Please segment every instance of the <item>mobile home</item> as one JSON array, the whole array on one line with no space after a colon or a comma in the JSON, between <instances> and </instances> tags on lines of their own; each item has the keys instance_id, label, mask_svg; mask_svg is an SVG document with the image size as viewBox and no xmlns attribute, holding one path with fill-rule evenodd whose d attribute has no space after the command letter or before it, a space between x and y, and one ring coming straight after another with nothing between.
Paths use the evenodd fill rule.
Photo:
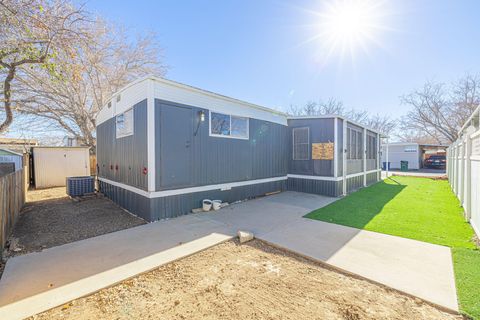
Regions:
<instances>
[{"instance_id":1,"label":"mobile home","mask_svg":"<svg viewBox=\"0 0 480 320\"><path fill-rule=\"evenodd\" d=\"M132 83L116 93L97 116L97 169L100 190L108 197L131 212L149 221L169 218L188 213L194 208L200 207L202 199L217 199L228 202L232 202L279 191L291 190L335 196L339 196L379 180L379 133L361 126L339 116L305 117L290 118L281 112L168 80L154 77L147 77Z\"/></svg>"}]
</instances>

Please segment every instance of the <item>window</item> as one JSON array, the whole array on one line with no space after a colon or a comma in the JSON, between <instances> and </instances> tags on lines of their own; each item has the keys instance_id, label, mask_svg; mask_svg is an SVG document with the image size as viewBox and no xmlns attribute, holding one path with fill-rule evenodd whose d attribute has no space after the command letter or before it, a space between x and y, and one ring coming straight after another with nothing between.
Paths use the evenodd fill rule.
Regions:
<instances>
[{"instance_id":1,"label":"window","mask_svg":"<svg viewBox=\"0 0 480 320\"><path fill-rule=\"evenodd\" d=\"M376 159L377 152L377 139L375 136L367 135L367 159Z\"/></svg>"},{"instance_id":2,"label":"window","mask_svg":"<svg viewBox=\"0 0 480 320\"><path fill-rule=\"evenodd\" d=\"M353 128L347 128L347 159L352 160L364 159L363 158L363 136L362 132Z\"/></svg>"},{"instance_id":3,"label":"window","mask_svg":"<svg viewBox=\"0 0 480 320\"><path fill-rule=\"evenodd\" d=\"M303 127L301 128L293 128L292 132L293 148L293 160L310 160L309 139L309 127Z\"/></svg>"},{"instance_id":4,"label":"window","mask_svg":"<svg viewBox=\"0 0 480 320\"><path fill-rule=\"evenodd\" d=\"M116 116L116 138L119 138L131 135L133 135L134 129L133 109L129 109L131 110L128 110L123 113Z\"/></svg>"},{"instance_id":5,"label":"window","mask_svg":"<svg viewBox=\"0 0 480 320\"><path fill-rule=\"evenodd\" d=\"M249 118L218 113L210 112L210 136L226 137L244 139L249 139Z\"/></svg>"}]
</instances>

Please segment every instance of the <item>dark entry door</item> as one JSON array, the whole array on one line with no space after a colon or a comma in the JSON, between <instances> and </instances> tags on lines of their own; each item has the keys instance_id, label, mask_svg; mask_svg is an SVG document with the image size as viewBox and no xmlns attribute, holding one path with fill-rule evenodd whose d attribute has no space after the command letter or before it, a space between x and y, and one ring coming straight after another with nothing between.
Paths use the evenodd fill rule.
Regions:
<instances>
[{"instance_id":1,"label":"dark entry door","mask_svg":"<svg viewBox=\"0 0 480 320\"><path fill-rule=\"evenodd\" d=\"M168 105L162 105L161 110L161 175L162 187L170 187L175 188L189 186L192 184L192 152L193 124L192 109L187 107L183 107Z\"/></svg>"}]
</instances>

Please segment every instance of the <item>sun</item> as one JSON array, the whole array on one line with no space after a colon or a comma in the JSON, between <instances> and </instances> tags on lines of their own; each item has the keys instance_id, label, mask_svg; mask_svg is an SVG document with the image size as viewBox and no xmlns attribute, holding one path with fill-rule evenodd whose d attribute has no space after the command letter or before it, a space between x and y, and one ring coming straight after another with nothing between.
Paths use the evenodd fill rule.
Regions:
<instances>
[{"instance_id":1,"label":"sun","mask_svg":"<svg viewBox=\"0 0 480 320\"><path fill-rule=\"evenodd\" d=\"M382 21L385 14L383 11L383 1L363 0L339 0L337 1L326 1L321 11L317 13L319 21L317 25L317 33L316 38L318 38L323 49L327 51L328 56L338 54L342 57L347 54L351 55L352 59L359 49L367 53L370 47L376 45L380 45L379 40L379 35L381 31L385 29Z\"/></svg>"}]
</instances>

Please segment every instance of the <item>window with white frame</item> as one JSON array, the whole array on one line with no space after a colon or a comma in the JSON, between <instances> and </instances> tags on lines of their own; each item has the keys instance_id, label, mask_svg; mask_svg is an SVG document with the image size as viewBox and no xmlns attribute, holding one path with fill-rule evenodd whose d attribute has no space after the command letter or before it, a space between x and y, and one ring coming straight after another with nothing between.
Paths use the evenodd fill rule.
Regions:
<instances>
[{"instance_id":1,"label":"window with white frame","mask_svg":"<svg viewBox=\"0 0 480 320\"><path fill-rule=\"evenodd\" d=\"M357 130L353 128L347 128L347 159L352 160L354 160L363 159L363 133L359 130Z\"/></svg>"},{"instance_id":2,"label":"window with white frame","mask_svg":"<svg viewBox=\"0 0 480 320\"><path fill-rule=\"evenodd\" d=\"M133 135L134 131L134 124L133 109L130 109L116 116L116 138L120 138L125 137L131 135Z\"/></svg>"},{"instance_id":3,"label":"window with white frame","mask_svg":"<svg viewBox=\"0 0 480 320\"><path fill-rule=\"evenodd\" d=\"M309 131L309 127L302 127L300 128L293 128L292 132L293 148L293 160L310 160L310 154Z\"/></svg>"},{"instance_id":4,"label":"window with white frame","mask_svg":"<svg viewBox=\"0 0 480 320\"><path fill-rule=\"evenodd\" d=\"M234 138L245 139L249 139L249 119L245 117L242 117L214 112L210 112L210 135L213 136Z\"/></svg>"}]
</instances>

